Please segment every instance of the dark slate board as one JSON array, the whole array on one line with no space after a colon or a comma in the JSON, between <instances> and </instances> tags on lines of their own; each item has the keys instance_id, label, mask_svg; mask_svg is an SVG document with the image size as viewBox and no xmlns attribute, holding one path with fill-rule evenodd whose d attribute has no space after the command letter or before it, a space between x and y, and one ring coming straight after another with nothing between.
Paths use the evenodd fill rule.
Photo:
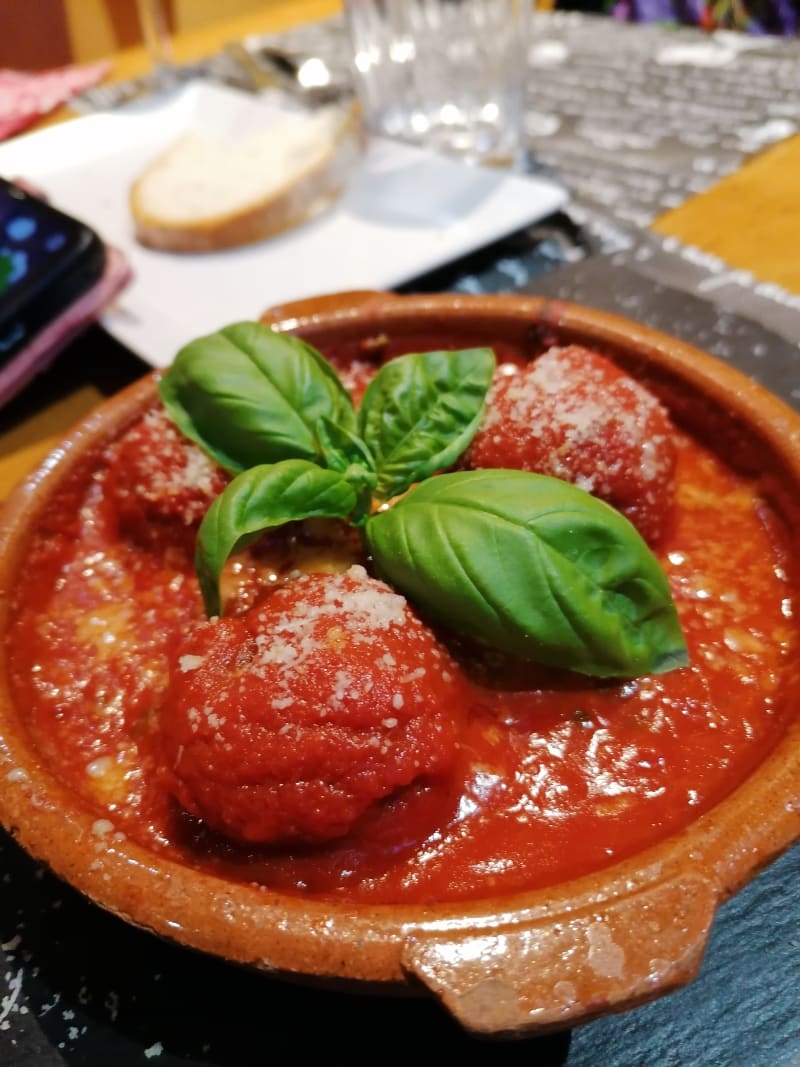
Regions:
<instances>
[{"instance_id":1,"label":"dark slate board","mask_svg":"<svg viewBox=\"0 0 800 1067\"><path fill-rule=\"evenodd\" d=\"M722 307L687 292L646 279L628 267L617 266L604 257L589 257L577 263L532 278L523 291L564 299L622 315L679 338L735 366L794 406L800 409L800 347L749 319L738 315L729 306Z\"/></svg>"},{"instance_id":2,"label":"dark slate board","mask_svg":"<svg viewBox=\"0 0 800 1067\"><path fill-rule=\"evenodd\" d=\"M426 1057L426 1050L453 1062L459 1056L488 1057L493 1066L524 1063L527 1067L799 1067L800 1049L800 846L787 853L719 911L700 976L689 987L642 1008L547 1038L492 1044L465 1035L433 1001L345 995L281 983L162 941L99 910L32 861L10 839L0 834L0 1066L5 1067L145 1067L246 1067L323 1054L329 1062L368 1063ZM800 402L798 348L759 326L691 296L652 283L599 257L549 271L563 256L553 246L530 257L524 289L613 310L675 334L730 361L794 403ZM510 288L506 259L479 278L482 289Z\"/></svg>"}]
</instances>

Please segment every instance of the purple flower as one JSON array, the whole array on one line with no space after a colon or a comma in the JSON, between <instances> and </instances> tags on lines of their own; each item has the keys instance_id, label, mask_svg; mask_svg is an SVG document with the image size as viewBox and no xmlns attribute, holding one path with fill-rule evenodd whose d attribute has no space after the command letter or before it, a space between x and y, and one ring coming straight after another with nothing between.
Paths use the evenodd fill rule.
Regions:
<instances>
[{"instance_id":1,"label":"purple flower","mask_svg":"<svg viewBox=\"0 0 800 1067\"><path fill-rule=\"evenodd\" d=\"M683 23L698 25L704 25L704 14L707 4L704 0L676 0L675 6L678 11L678 19Z\"/></svg>"},{"instance_id":2,"label":"purple flower","mask_svg":"<svg viewBox=\"0 0 800 1067\"><path fill-rule=\"evenodd\" d=\"M611 9L615 18L645 22L675 22L700 26L709 29L719 26L740 29L752 34L774 34L795 35L800 29L800 17L796 8L796 0L612 0Z\"/></svg>"},{"instance_id":3,"label":"purple flower","mask_svg":"<svg viewBox=\"0 0 800 1067\"><path fill-rule=\"evenodd\" d=\"M776 26L773 32L781 32L788 35L795 35L798 31L798 17L795 5L791 0L774 0Z\"/></svg>"},{"instance_id":4,"label":"purple flower","mask_svg":"<svg viewBox=\"0 0 800 1067\"><path fill-rule=\"evenodd\" d=\"M637 21L647 22L656 21L676 22L676 13L671 0L633 0L634 16Z\"/></svg>"}]
</instances>

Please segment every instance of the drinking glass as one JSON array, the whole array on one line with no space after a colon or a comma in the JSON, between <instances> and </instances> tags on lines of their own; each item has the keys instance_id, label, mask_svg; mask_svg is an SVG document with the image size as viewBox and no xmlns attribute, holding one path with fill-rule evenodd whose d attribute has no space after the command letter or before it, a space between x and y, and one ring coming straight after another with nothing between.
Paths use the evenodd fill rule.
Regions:
<instances>
[{"instance_id":1,"label":"drinking glass","mask_svg":"<svg viewBox=\"0 0 800 1067\"><path fill-rule=\"evenodd\" d=\"M369 128L376 133L428 146L471 162L521 166L524 162L524 97L527 65L526 54L532 0L344 0L357 86Z\"/></svg>"},{"instance_id":2,"label":"drinking glass","mask_svg":"<svg viewBox=\"0 0 800 1067\"><path fill-rule=\"evenodd\" d=\"M170 26L169 0L137 0L138 13L143 40L151 61L152 76L159 88L170 88L177 82L177 74L174 63Z\"/></svg>"}]
</instances>

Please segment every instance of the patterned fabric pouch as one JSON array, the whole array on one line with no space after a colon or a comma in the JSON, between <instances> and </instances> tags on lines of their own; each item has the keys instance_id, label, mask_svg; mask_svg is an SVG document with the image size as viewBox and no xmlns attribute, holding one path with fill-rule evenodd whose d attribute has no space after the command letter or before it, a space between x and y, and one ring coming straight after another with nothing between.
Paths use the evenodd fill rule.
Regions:
<instances>
[{"instance_id":1,"label":"patterned fabric pouch","mask_svg":"<svg viewBox=\"0 0 800 1067\"><path fill-rule=\"evenodd\" d=\"M41 72L21 72L4 69L0 71L0 141L20 132L74 96L100 81L110 71L110 63L105 61L81 66L69 66Z\"/></svg>"}]
</instances>

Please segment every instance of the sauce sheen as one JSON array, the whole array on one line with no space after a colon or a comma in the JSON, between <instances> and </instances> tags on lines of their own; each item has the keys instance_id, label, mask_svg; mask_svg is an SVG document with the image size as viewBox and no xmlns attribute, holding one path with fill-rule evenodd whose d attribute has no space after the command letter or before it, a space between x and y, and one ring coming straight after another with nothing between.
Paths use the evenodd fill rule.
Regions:
<instances>
[{"instance_id":1,"label":"sauce sheen","mask_svg":"<svg viewBox=\"0 0 800 1067\"><path fill-rule=\"evenodd\" d=\"M365 903L470 900L556 884L609 865L683 828L736 787L776 741L786 719L784 695L798 684L793 587L787 575L787 547L776 520L756 490L697 443L677 433L676 514L657 550L670 582L689 647L690 667L663 675L610 684L515 662L446 640L463 672L468 704L455 769L445 781L418 782L371 808L345 838L319 846L250 846L230 842L178 807L157 775L157 718L169 680L169 663L187 630L204 617L189 555L180 545L143 548L123 537L104 497L105 461L99 457L95 471L76 475L51 503L19 576L9 651L15 700L28 711L29 730L46 763L94 812L143 845L205 870L283 891Z\"/></svg>"}]
</instances>

